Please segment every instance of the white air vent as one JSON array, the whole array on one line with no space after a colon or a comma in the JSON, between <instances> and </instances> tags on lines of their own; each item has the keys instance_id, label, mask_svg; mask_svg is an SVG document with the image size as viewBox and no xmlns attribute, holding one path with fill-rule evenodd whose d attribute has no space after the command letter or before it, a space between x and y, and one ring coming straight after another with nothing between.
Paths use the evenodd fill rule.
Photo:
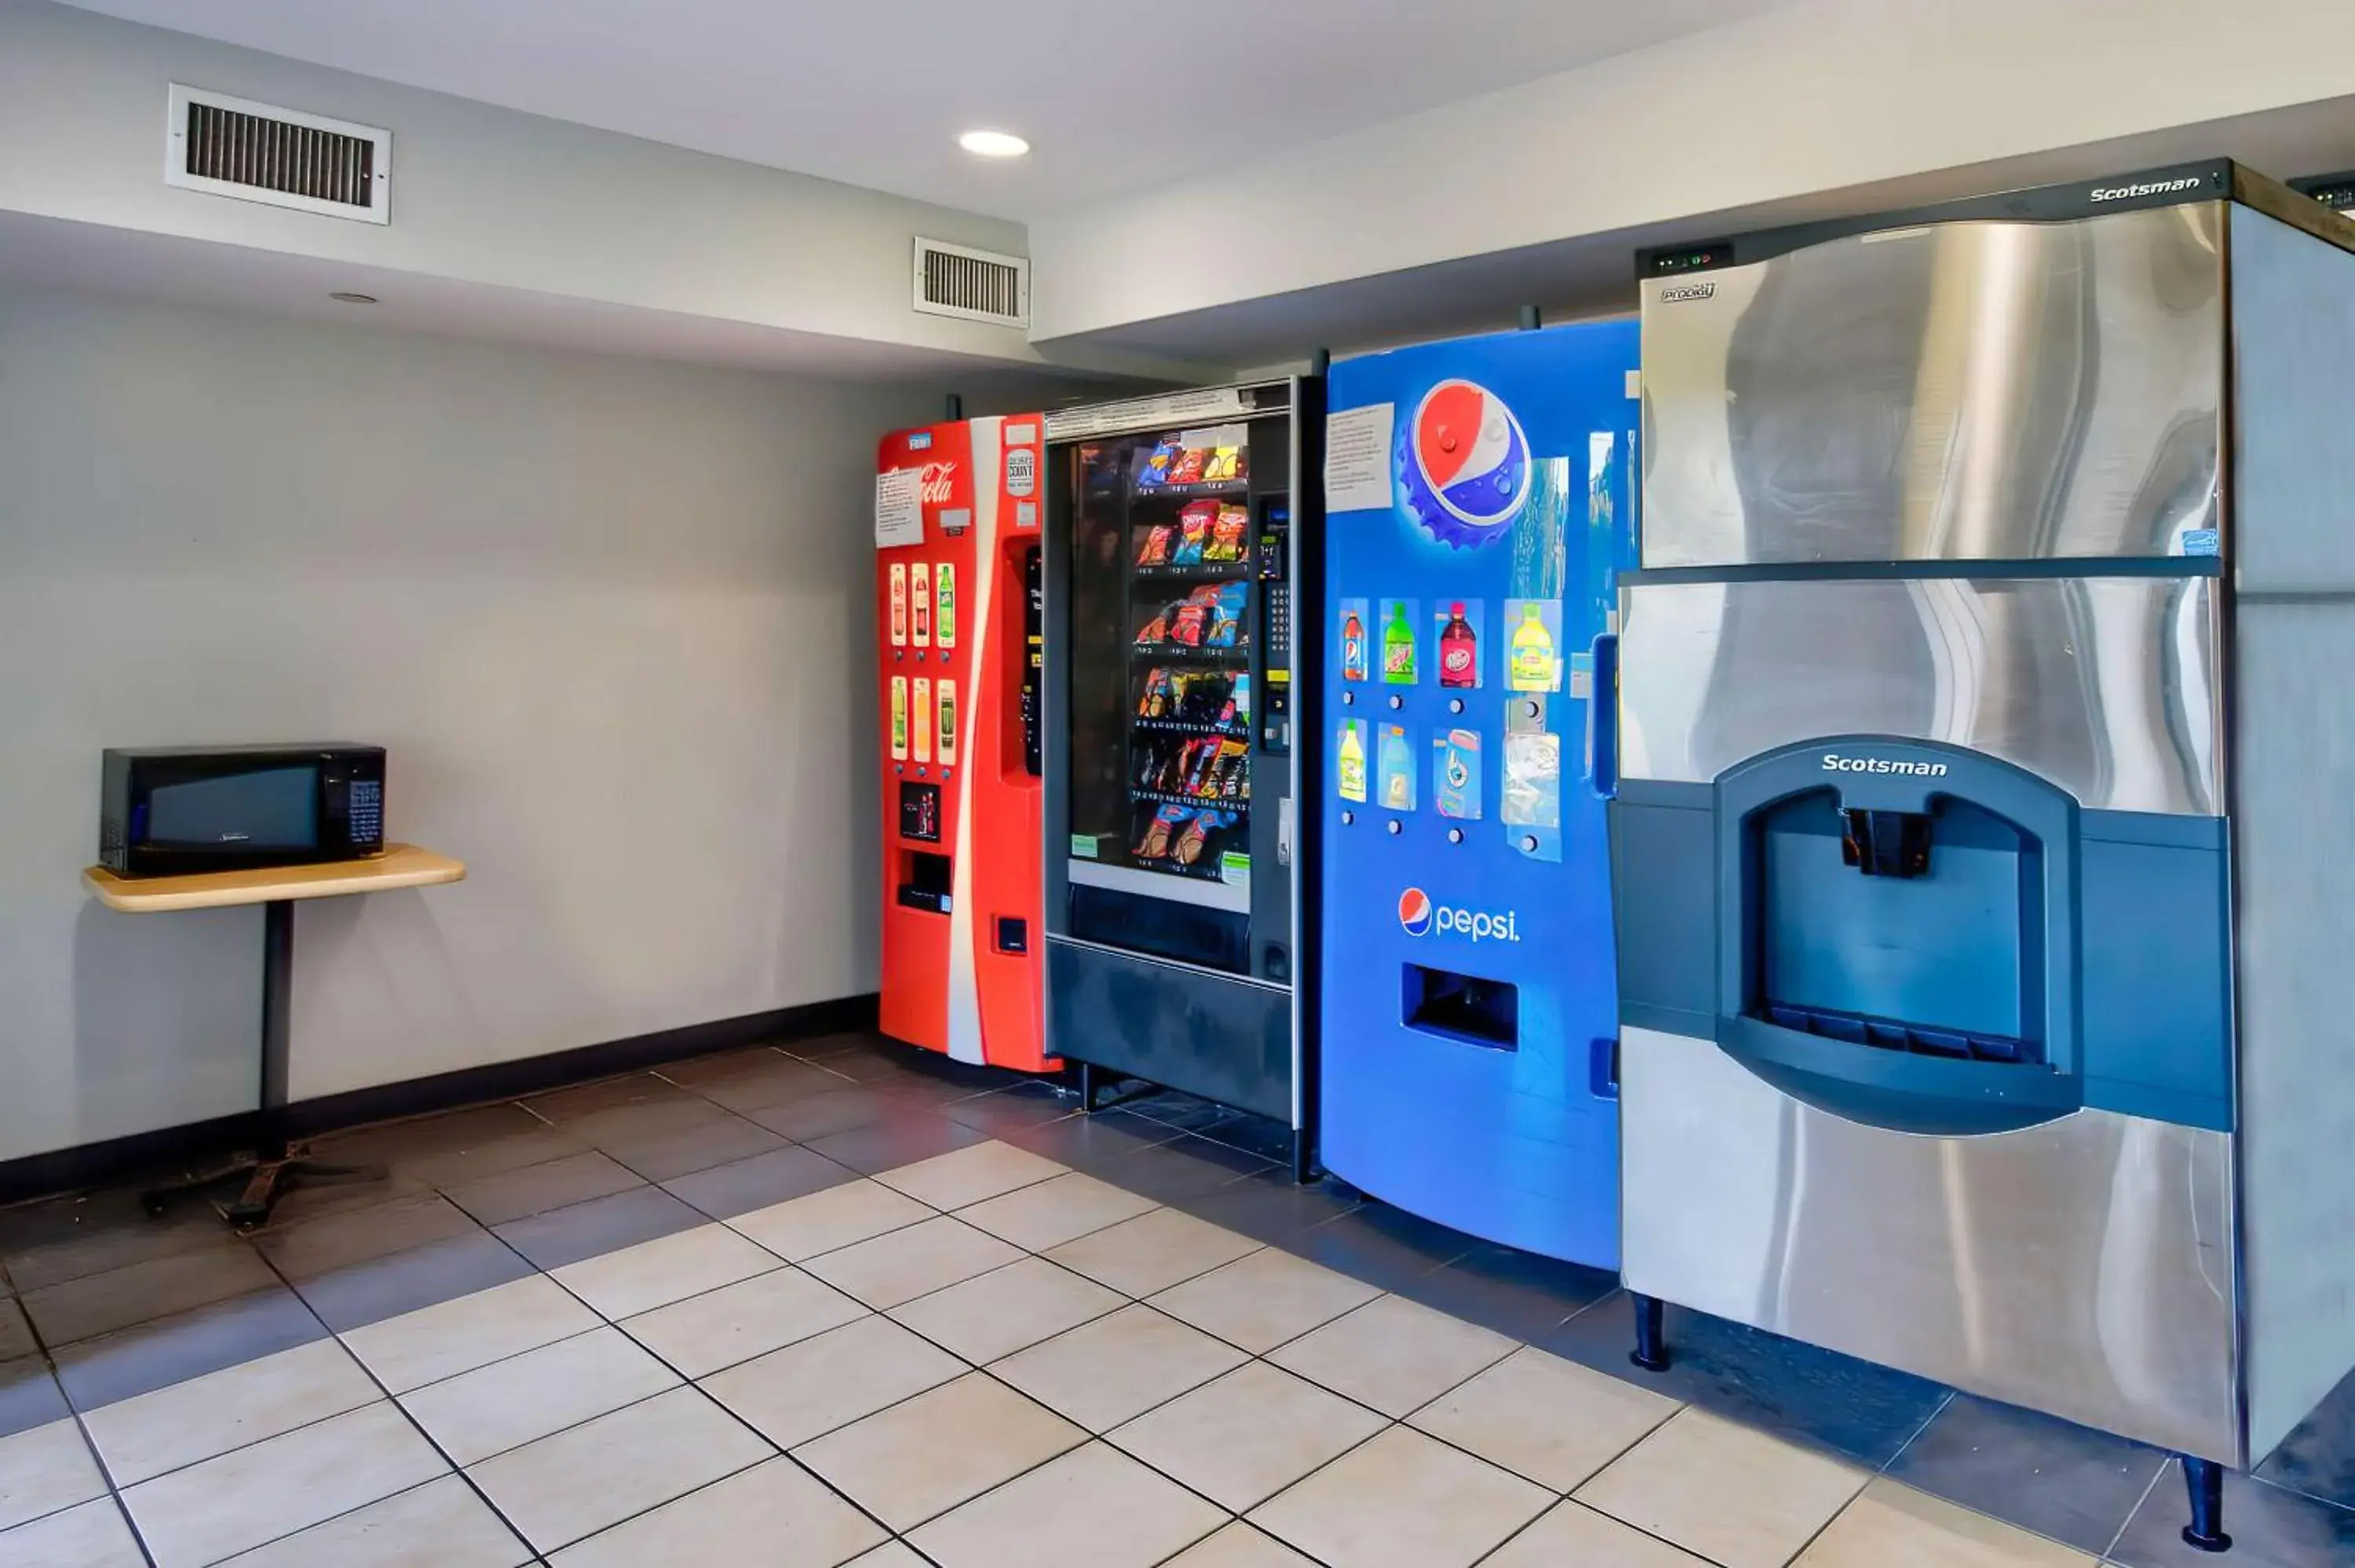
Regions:
<instances>
[{"instance_id":1,"label":"white air vent","mask_svg":"<svg viewBox=\"0 0 2355 1568\"><path fill-rule=\"evenodd\" d=\"M173 84L169 90L165 179L170 185L380 225L389 220L391 134L387 131L314 116Z\"/></svg>"},{"instance_id":2,"label":"white air vent","mask_svg":"<svg viewBox=\"0 0 2355 1568\"><path fill-rule=\"evenodd\" d=\"M1016 326L1028 326L1028 260L920 238L914 241L914 310L922 313Z\"/></svg>"}]
</instances>

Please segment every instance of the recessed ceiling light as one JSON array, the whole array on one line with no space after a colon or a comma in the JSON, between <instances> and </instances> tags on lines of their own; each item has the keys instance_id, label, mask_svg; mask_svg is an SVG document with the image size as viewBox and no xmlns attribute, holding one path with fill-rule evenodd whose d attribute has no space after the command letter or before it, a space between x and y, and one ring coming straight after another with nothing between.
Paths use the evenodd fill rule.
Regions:
<instances>
[{"instance_id":1,"label":"recessed ceiling light","mask_svg":"<svg viewBox=\"0 0 2355 1568\"><path fill-rule=\"evenodd\" d=\"M974 130L963 133L958 139L960 147L975 155L990 158L1012 158L1027 154L1030 149L1028 142L1020 136L1006 132L991 130Z\"/></svg>"},{"instance_id":2,"label":"recessed ceiling light","mask_svg":"<svg viewBox=\"0 0 2355 1568\"><path fill-rule=\"evenodd\" d=\"M334 302L350 304L373 305L379 302L377 297L364 293L349 291L335 291L328 296Z\"/></svg>"}]
</instances>

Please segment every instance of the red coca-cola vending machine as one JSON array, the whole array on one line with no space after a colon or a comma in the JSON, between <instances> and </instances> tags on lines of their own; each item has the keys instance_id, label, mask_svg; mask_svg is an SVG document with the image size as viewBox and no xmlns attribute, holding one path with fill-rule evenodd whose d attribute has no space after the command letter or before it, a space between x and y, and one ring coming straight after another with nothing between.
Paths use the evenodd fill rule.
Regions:
<instances>
[{"instance_id":1,"label":"red coca-cola vending machine","mask_svg":"<svg viewBox=\"0 0 2355 1568\"><path fill-rule=\"evenodd\" d=\"M1042 418L1029 416L964 419L889 435L879 443L876 527L883 839L880 1027L885 1035L970 1063L1044 1071L1041 985L1041 771L1039 723L1043 584L1039 554Z\"/></svg>"}]
</instances>

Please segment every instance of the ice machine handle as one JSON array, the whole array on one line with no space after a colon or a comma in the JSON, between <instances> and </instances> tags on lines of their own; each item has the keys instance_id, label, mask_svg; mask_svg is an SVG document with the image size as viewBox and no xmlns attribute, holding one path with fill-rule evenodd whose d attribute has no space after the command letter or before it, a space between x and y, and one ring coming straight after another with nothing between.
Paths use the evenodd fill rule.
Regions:
<instances>
[{"instance_id":1,"label":"ice machine handle","mask_svg":"<svg viewBox=\"0 0 2355 1568\"><path fill-rule=\"evenodd\" d=\"M1591 647L1592 682L1586 714L1587 775L1591 789L1597 798L1607 800L1615 798L1619 779L1618 711L1616 700L1619 638L1615 633L1598 634Z\"/></svg>"}]
</instances>

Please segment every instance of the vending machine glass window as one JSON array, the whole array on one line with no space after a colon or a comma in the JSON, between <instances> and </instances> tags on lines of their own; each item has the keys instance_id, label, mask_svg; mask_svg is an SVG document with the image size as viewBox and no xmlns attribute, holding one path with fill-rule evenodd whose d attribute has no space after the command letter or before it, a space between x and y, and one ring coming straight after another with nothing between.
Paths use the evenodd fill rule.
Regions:
<instances>
[{"instance_id":1,"label":"vending machine glass window","mask_svg":"<svg viewBox=\"0 0 2355 1568\"><path fill-rule=\"evenodd\" d=\"M1249 429L1241 423L1202 430L1110 439L1077 448L1069 602L1075 646L1093 651L1072 663L1070 689L1070 816L1075 935L1099 924L1122 945L1241 973L1249 968L1254 606ZM1140 911L1135 894L1156 900Z\"/></svg>"}]
</instances>

